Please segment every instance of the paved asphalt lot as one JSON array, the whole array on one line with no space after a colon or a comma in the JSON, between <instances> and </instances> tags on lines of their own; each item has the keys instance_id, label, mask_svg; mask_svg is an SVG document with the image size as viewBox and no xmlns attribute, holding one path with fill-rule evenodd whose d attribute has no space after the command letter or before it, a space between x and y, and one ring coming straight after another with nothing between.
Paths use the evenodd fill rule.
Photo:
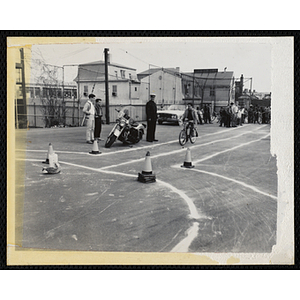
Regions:
<instances>
[{"instance_id":1,"label":"paved asphalt lot","mask_svg":"<svg viewBox=\"0 0 300 300\"><path fill-rule=\"evenodd\" d=\"M16 149L16 169L19 174L25 174L23 180L18 181L17 193L23 195L18 201L16 214L17 222L17 242L25 248L72 250L162 252L270 252L276 242L277 192L276 159L270 155L270 125L247 124L236 128L221 128L216 124L198 125L199 137L194 145L187 143L185 147L181 147L178 142L180 127L173 125L158 125L156 131L159 142L149 143L143 139L139 144L129 147L118 141L109 149L104 148L105 140L113 124L103 126L102 135L103 141L99 142L100 155L90 155L93 146L85 143L85 127L18 130L16 136L18 143ZM58 156L62 170L60 174L52 175L41 174L50 141ZM152 167L157 179L155 183L145 184L137 181L138 172L142 171L147 150L151 153ZM186 156L187 147L190 147L194 169L181 168ZM22 184L25 184L25 193L22 192Z\"/></svg>"}]
</instances>

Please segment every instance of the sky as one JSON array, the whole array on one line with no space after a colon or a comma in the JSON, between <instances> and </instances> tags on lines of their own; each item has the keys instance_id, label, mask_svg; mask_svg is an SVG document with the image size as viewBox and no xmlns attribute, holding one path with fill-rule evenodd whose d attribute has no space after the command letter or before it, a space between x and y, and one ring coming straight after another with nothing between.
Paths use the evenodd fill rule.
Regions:
<instances>
[{"instance_id":1,"label":"sky","mask_svg":"<svg viewBox=\"0 0 300 300\"><path fill-rule=\"evenodd\" d=\"M244 88L250 88L250 82L249 78L252 78L252 88L258 92L268 92L272 91L271 84L271 77L272 63L271 55L272 45L269 38L258 38L254 37L250 38L211 38L207 37L203 38L169 38L165 37L161 38L121 38L98 38L96 44L66 44L32 45L32 59L43 59L46 63L59 66L65 66L65 82L72 81L76 76L76 67L66 65L79 64L100 60L104 60L104 48L109 48L110 58L111 62L120 64L137 69L137 73L147 70L150 66L151 68L158 67L171 68L180 67L180 72L193 72L194 69L209 68L217 68L222 72L226 66L227 71L233 71L235 78L239 78L243 73L245 80Z\"/></svg>"}]
</instances>

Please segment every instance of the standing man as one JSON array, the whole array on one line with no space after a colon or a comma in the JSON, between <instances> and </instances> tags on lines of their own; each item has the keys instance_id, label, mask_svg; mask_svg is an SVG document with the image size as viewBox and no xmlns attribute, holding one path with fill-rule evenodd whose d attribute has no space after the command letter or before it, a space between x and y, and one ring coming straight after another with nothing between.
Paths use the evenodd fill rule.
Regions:
<instances>
[{"instance_id":1,"label":"standing man","mask_svg":"<svg viewBox=\"0 0 300 300\"><path fill-rule=\"evenodd\" d=\"M86 137L86 143L92 144L94 140L94 125L95 108L93 102L95 98L95 94L91 94L89 95L89 99L85 104L83 110L84 115L85 113L85 119L87 120Z\"/></svg>"},{"instance_id":2,"label":"standing man","mask_svg":"<svg viewBox=\"0 0 300 300\"><path fill-rule=\"evenodd\" d=\"M207 110L207 115L209 124L212 124L211 118L212 112L211 104L209 104Z\"/></svg>"},{"instance_id":3,"label":"standing man","mask_svg":"<svg viewBox=\"0 0 300 300\"><path fill-rule=\"evenodd\" d=\"M251 103L248 111L248 123L253 123L254 115L253 106Z\"/></svg>"},{"instance_id":4,"label":"standing man","mask_svg":"<svg viewBox=\"0 0 300 300\"><path fill-rule=\"evenodd\" d=\"M95 110L95 125L94 134L94 138L100 141L101 140L100 136L102 127L102 118L103 112L102 114L102 109L100 101L102 101L103 100L99 99L100 98L96 99Z\"/></svg>"},{"instance_id":5,"label":"standing man","mask_svg":"<svg viewBox=\"0 0 300 300\"><path fill-rule=\"evenodd\" d=\"M219 120L220 124L219 127L223 127L222 126L223 123L225 128L226 124L226 112L224 108L222 106L220 109L220 122Z\"/></svg>"},{"instance_id":6,"label":"standing man","mask_svg":"<svg viewBox=\"0 0 300 300\"><path fill-rule=\"evenodd\" d=\"M203 125L201 115L200 109L201 108L197 107L197 112L196 110L198 117L198 124Z\"/></svg>"},{"instance_id":7,"label":"standing man","mask_svg":"<svg viewBox=\"0 0 300 300\"><path fill-rule=\"evenodd\" d=\"M158 141L159 140L155 139L155 135L157 116L157 107L155 102L154 102L156 95L156 94L151 93L150 96L150 100L147 102L146 107L147 128L147 136L146 138L148 142Z\"/></svg>"},{"instance_id":8,"label":"standing man","mask_svg":"<svg viewBox=\"0 0 300 300\"><path fill-rule=\"evenodd\" d=\"M204 119L204 123L207 124L208 118L208 109L207 104L204 104L204 116L203 114Z\"/></svg>"},{"instance_id":9,"label":"standing man","mask_svg":"<svg viewBox=\"0 0 300 300\"><path fill-rule=\"evenodd\" d=\"M232 121L231 119L232 127L237 127L237 119L238 107L234 104L236 103L232 102L231 105Z\"/></svg>"},{"instance_id":10,"label":"standing man","mask_svg":"<svg viewBox=\"0 0 300 300\"><path fill-rule=\"evenodd\" d=\"M232 115L231 111L231 107L229 103L225 110L226 112L227 117L226 118L226 126L227 128L231 127L231 113Z\"/></svg>"}]
</instances>

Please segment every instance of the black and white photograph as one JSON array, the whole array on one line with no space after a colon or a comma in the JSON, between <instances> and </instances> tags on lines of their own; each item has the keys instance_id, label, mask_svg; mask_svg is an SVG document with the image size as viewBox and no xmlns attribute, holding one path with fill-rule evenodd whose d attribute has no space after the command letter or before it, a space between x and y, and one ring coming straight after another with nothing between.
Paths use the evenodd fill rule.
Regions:
<instances>
[{"instance_id":1,"label":"black and white photograph","mask_svg":"<svg viewBox=\"0 0 300 300\"><path fill-rule=\"evenodd\" d=\"M9 136L8 141L8 155L11 166L9 173L8 221L8 264L194 264L294 264L293 134L293 37L221 37L9 37L7 47Z\"/></svg>"}]
</instances>

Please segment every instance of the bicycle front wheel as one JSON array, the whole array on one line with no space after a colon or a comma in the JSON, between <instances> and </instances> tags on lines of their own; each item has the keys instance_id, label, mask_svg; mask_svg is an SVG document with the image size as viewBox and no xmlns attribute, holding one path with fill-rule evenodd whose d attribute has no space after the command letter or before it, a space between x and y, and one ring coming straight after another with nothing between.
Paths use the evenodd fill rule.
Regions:
<instances>
[{"instance_id":1,"label":"bicycle front wheel","mask_svg":"<svg viewBox=\"0 0 300 300\"><path fill-rule=\"evenodd\" d=\"M189 135L190 141L193 145L196 141L197 137L197 132L195 128L193 128L192 130L191 128L190 137Z\"/></svg>"},{"instance_id":2,"label":"bicycle front wheel","mask_svg":"<svg viewBox=\"0 0 300 300\"><path fill-rule=\"evenodd\" d=\"M179 143L182 147L183 146L186 144L187 140L187 136L185 130L181 130L183 131L180 131L179 138Z\"/></svg>"}]
</instances>

